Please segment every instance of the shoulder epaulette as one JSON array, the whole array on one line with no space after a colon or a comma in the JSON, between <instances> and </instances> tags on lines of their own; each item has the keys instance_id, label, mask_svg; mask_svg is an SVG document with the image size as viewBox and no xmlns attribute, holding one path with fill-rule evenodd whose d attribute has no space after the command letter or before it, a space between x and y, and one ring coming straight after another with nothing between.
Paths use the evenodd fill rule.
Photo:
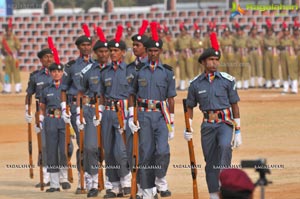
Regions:
<instances>
[{"instance_id":1,"label":"shoulder epaulette","mask_svg":"<svg viewBox=\"0 0 300 199\"><path fill-rule=\"evenodd\" d=\"M190 83L190 84L198 78L199 78L201 74L198 75L188 82Z\"/></svg>"},{"instance_id":2,"label":"shoulder epaulette","mask_svg":"<svg viewBox=\"0 0 300 199\"><path fill-rule=\"evenodd\" d=\"M136 71L138 71L143 67L145 66L145 63L140 63L135 67L136 69Z\"/></svg>"},{"instance_id":3,"label":"shoulder epaulette","mask_svg":"<svg viewBox=\"0 0 300 199\"><path fill-rule=\"evenodd\" d=\"M230 81L233 81L235 78L227 73L225 72L220 72L221 76Z\"/></svg>"},{"instance_id":4,"label":"shoulder epaulette","mask_svg":"<svg viewBox=\"0 0 300 199\"><path fill-rule=\"evenodd\" d=\"M84 74L92 68L93 64L94 63L91 63L89 64L84 68L81 70L81 73Z\"/></svg>"},{"instance_id":5,"label":"shoulder epaulette","mask_svg":"<svg viewBox=\"0 0 300 199\"><path fill-rule=\"evenodd\" d=\"M30 77L38 73L40 70L36 70L30 73Z\"/></svg>"},{"instance_id":6,"label":"shoulder epaulette","mask_svg":"<svg viewBox=\"0 0 300 199\"><path fill-rule=\"evenodd\" d=\"M173 70L172 66L166 65L168 64L163 64L163 67L171 71L173 71Z\"/></svg>"},{"instance_id":7,"label":"shoulder epaulette","mask_svg":"<svg viewBox=\"0 0 300 199\"><path fill-rule=\"evenodd\" d=\"M66 67L70 67L77 61L74 60L72 60L68 62L65 66Z\"/></svg>"}]
</instances>

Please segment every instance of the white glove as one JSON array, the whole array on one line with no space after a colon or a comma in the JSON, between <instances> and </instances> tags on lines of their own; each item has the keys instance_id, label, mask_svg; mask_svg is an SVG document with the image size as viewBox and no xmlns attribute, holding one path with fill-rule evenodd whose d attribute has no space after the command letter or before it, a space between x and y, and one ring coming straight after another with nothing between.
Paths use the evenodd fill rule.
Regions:
<instances>
[{"instance_id":1,"label":"white glove","mask_svg":"<svg viewBox=\"0 0 300 199\"><path fill-rule=\"evenodd\" d=\"M129 107L129 119L128 121L129 127L132 133L133 134L139 130L140 128L139 123L137 120L137 125L135 125L133 119L134 111L134 107Z\"/></svg>"},{"instance_id":2,"label":"white glove","mask_svg":"<svg viewBox=\"0 0 300 199\"><path fill-rule=\"evenodd\" d=\"M233 147L235 148L239 147L242 143L242 139L240 130L235 130L235 135L233 143Z\"/></svg>"},{"instance_id":3,"label":"white glove","mask_svg":"<svg viewBox=\"0 0 300 199\"><path fill-rule=\"evenodd\" d=\"M97 120L95 115L93 118L93 123L96 128L100 123L100 116L99 114L99 119Z\"/></svg>"},{"instance_id":4,"label":"white glove","mask_svg":"<svg viewBox=\"0 0 300 199\"><path fill-rule=\"evenodd\" d=\"M27 123L31 123L32 121L32 115L29 115L28 112L28 104L26 104L25 107L25 120Z\"/></svg>"},{"instance_id":5,"label":"white glove","mask_svg":"<svg viewBox=\"0 0 300 199\"><path fill-rule=\"evenodd\" d=\"M172 131L168 133L168 140L171 141L174 137L175 127L173 123L172 125L171 123Z\"/></svg>"},{"instance_id":6,"label":"white glove","mask_svg":"<svg viewBox=\"0 0 300 199\"><path fill-rule=\"evenodd\" d=\"M38 128L35 124L35 131L37 134L41 132L43 128L44 115L43 117L43 115L39 115L39 126Z\"/></svg>"},{"instance_id":7,"label":"white glove","mask_svg":"<svg viewBox=\"0 0 300 199\"><path fill-rule=\"evenodd\" d=\"M40 128L35 125L35 133L38 134L41 132L41 128Z\"/></svg>"},{"instance_id":8,"label":"white glove","mask_svg":"<svg viewBox=\"0 0 300 199\"><path fill-rule=\"evenodd\" d=\"M63 119L65 123L66 123L70 124L71 122L71 118L70 120L71 114L67 114L66 111L66 102L61 102L62 116Z\"/></svg>"},{"instance_id":9,"label":"white glove","mask_svg":"<svg viewBox=\"0 0 300 199\"><path fill-rule=\"evenodd\" d=\"M80 107L77 107L76 110L77 114L76 119L76 124L79 130L83 130L84 129L84 125L86 124L84 117L82 122L84 123L81 123L80 120Z\"/></svg>"},{"instance_id":10,"label":"white glove","mask_svg":"<svg viewBox=\"0 0 300 199\"><path fill-rule=\"evenodd\" d=\"M184 129L184 134L183 132L185 140L190 141L193 137L193 131L192 124L192 120L193 119L189 118L190 128L191 128L191 132L189 132L185 130Z\"/></svg>"}]
</instances>

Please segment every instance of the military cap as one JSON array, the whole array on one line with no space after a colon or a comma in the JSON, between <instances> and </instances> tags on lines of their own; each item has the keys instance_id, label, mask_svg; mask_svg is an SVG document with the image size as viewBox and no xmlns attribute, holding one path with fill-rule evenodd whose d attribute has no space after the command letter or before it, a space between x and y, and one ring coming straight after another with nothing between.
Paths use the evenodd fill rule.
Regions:
<instances>
[{"instance_id":1,"label":"military cap","mask_svg":"<svg viewBox=\"0 0 300 199\"><path fill-rule=\"evenodd\" d=\"M83 32L84 30L85 35L83 35L77 38L75 42L75 43L77 46L81 44L82 43L87 42L91 44L92 43L92 39L91 38L89 29L87 25L85 24L83 24L82 26Z\"/></svg>"},{"instance_id":2,"label":"military cap","mask_svg":"<svg viewBox=\"0 0 300 199\"><path fill-rule=\"evenodd\" d=\"M123 28L120 24L119 26L118 24L116 34L114 39L113 39L108 42L108 46L109 48L113 47L118 48L122 50L125 50L126 49L126 45L124 41L121 40Z\"/></svg>"},{"instance_id":3,"label":"military cap","mask_svg":"<svg viewBox=\"0 0 300 199\"><path fill-rule=\"evenodd\" d=\"M142 25L139 30L139 33L134 35L134 36L131 37L132 41L142 42L140 43L145 44L146 44L146 43L148 39L149 38L145 35L144 34L146 30L148 25L148 21L147 20L143 20Z\"/></svg>"},{"instance_id":4,"label":"military cap","mask_svg":"<svg viewBox=\"0 0 300 199\"><path fill-rule=\"evenodd\" d=\"M46 48L44 49L43 49L37 53L38 58L40 58L41 59L44 55L49 54L53 54L52 50L50 48Z\"/></svg>"},{"instance_id":5,"label":"military cap","mask_svg":"<svg viewBox=\"0 0 300 199\"><path fill-rule=\"evenodd\" d=\"M159 39L157 31L157 23L155 22L151 22L150 25L152 36L152 37L147 40L146 45L147 48L157 48L162 49L163 43L161 39Z\"/></svg>"},{"instance_id":6,"label":"military cap","mask_svg":"<svg viewBox=\"0 0 300 199\"><path fill-rule=\"evenodd\" d=\"M97 34L99 38L99 40L94 44L93 49L94 51L98 49L99 48L108 48L108 43L104 34L101 28L102 27L97 27L96 30Z\"/></svg>"},{"instance_id":7,"label":"military cap","mask_svg":"<svg viewBox=\"0 0 300 199\"><path fill-rule=\"evenodd\" d=\"M63 68L64 68L62 64L52 63L49 67L49 71L58 70L63 70Z\"/></svg>"},{"instance_id":8,"label":"military cap","mask_svg":"<svg viewBox=\"0 0 300 199\"><path fill-rule=\"evenodd\" d=\"M240 192L238 191L248 191L253 192L253 191L255 187L253 183L246 173L243 171L239 169L225 169L220 173L219 180L220 178L221 188L223 189Z\"/></svg>"},{"instance_id":9,"label":"military cap","mask_svg":"<svg viewBox=\"0 0 300 199\"><path fill-rule=\"evenodd\" d=\"M221 57L221 53L219 49L219 46L216 34L215 32L212 32L210 35L211 46L213 47L205 49L203 53L200 56L198 60L199 64L200 63L204 60L209 57L214 56L218 57L219 60Z\"/></svg>"}]
</instances>

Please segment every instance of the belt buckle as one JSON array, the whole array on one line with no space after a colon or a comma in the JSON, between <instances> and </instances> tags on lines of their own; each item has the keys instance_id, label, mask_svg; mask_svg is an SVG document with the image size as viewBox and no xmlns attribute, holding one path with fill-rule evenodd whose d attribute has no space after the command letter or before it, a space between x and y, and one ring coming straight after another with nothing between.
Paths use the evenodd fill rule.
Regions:
<instances>
[{"instance_id":1,"label":"belt buckle","mask_svg":"<svg viewBox=\"0 0 300 199\"><path fill-rule=\"evenodd\" d=\"M208 113L208 116L209 120L217 120L218 118L218 113Z\"/></svg>"},{"instance_id":2,"label":"belt buckle","mask_svg":"<svg viewBox=\"0 0 300 199\"><path fill-rule=\"evenodd\" d=\"M151 103L148 103L148 109L154 109L156 107L155 104Z\"/></svg>"},{"instance_id":3,"label":"belt buckle","mask_svg":"<svg viewBox=\"0 0 300 199\"><path fill-rule=\"evenodd\" d=\"M57 109L55 110L54 111L54 116L57 118L61 116L61 111Z\"/></svg>"}]
</instances>

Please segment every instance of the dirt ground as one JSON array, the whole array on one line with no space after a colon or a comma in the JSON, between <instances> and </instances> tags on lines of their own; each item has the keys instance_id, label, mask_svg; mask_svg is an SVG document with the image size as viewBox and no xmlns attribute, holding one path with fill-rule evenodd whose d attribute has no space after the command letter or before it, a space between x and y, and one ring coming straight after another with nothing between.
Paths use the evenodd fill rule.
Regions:
<instances>
[{"instance_id":1,"label":"dirt ground","mask_svg":"<svg viewBox=\"0 0 300 199\"><path fill-rule=\"evenodd\" d=\"M273 90L252 89L245 91L243 90L239 91L241 102L239 103L241 115L243 145L239 148L234 150L233 155L233 165L239 165L241 160L254 160L258 158L266 158L268 166L275 167L281 167L271 169L271 174L267 174L267 179L273 182L265 188L265 194L267 199L300 199L300 149L299 145L300 131L299 129L300 95L281 95L279 90ZM34 179L30 179L28 169L16 168L11 168L15 165L28 165L27 126L24 119L24 101L25 93L22 94L0 95L0 190L0 198L7 199L28 198L68 198L73 199L82 198L86 198L86 195L74 195L77 184L73 183L70 190L58 193L46 194L33 186L39 181L39 170L37 166L34 170ZM192 182L190 169L182 169L176 168L177 165L189 165L188 149L187 143L183 138L184 121L182 105L182 98L186 97L186 92L178 92L176 99L176 107L175 122L176 134L174 140L170 141L171 151L171 161L167 177L169 184L169 188L172 192L172 198L177 199L192 199ZM194 139L194 145L196 156L197 164L201 165L197 175L199 194L199 199L209 199L205 179L204 166L205 166L200 143L200 136L199 129L202 117L199 110L195 110L193 128L195 132ZM36 135L33 131L33 157L35 166L37 161L37 148ZM244 169L255 183L260 175L252 169ZM23 92L25 89L28 77L28 73L22 73L23 82ZM258 186L255 191L255 199L260 199L260 189ZM77 175L74 175L74 182L77 182ZM73 154L72 163L76 162ZM98 196L103 197L104 192ZM75 169L72 174L76 174Z\"/></svg>"}]
</instances>

